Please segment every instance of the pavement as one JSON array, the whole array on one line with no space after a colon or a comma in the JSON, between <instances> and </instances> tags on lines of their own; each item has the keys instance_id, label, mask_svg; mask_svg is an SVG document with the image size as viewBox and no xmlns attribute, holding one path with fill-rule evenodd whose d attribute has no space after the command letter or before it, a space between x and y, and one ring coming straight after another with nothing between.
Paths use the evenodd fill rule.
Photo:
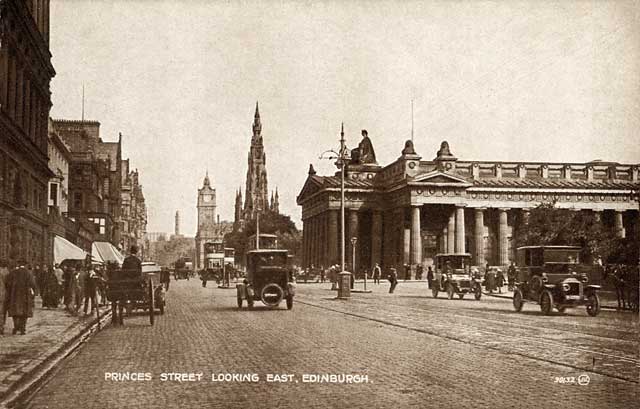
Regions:
<instances>
[{"instance_id":1,"label":"pavement","mask_svg":"<svg viewBox=\"0 0 640 409\"><path fill-rule=\"evenodd\" d=\"M42 376L48 367L66 354L67 350L78 340L95 326L98 320L96 315L84 316L84 314L74 315L67 312L62 308L53 309L43 308L41 298L37 296L35 302L34 317L27 320L26 335L12 335L13 323L11 318L7 317L4 330L4 335L0 335L0 406L18 398L24 388L37 381L38 376ZM102 314L107 312L103 306Z\"/></svg>"},{"instance_id":2,"label":"pavement","mask_svg":"<svg viewBox=\"0 0 640 409\"><path fill-rule=\"evenodd\" d=\"M300 408L421 408L451 406L463 408L488 407L537 407L551 404L568 408L634 408L639 399L640 359L638 352L638 317L630 312L604 311L597 317L588 317L583 308L543 317L536 306L526 305L521 313L514 312L509 300L499 297L483 297L482 301L433 299L423 283L400 281L394 294L388 294L388 283L368 286L371 294L355 293L350 300L337 300L328 283L299 285L293 310L269 309L257 305L254 311L236 308L235 292L203 287L197 281L173 283L167 295L167 309L152 328L143 314L126 318L124 327L108 327L97 333L71 356L62 362L37 392L19 406L26 408L230 408L261 407ZM304 382L305 374L348 374L366 377L366 383ZM256 374L258 380L219 380L235 374ZM121 379L139 373L145 375L142 380ZM185 374L187 378L166 378L173 373ZM188 380L189 375L201 375L202 379Z\"/></svg>"}]
</instances>

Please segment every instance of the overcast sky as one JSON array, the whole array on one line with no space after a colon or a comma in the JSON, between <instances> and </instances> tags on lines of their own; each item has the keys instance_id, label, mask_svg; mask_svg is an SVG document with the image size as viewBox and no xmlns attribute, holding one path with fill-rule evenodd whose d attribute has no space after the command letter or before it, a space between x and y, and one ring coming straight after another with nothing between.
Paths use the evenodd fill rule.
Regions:
<instances>
[{"instance_id":1,"label":"overcast sky","mask_svg":"<svg viewBox=\"0 0 640 409\"><path fill-rule=\"evenodd\" d=\"M441 141L447 139L455 156L465 160L548 161L584 162L595 159L640 163L640 9L638 1L422 2L295 2L135 1L55 0L51 2L51 49L57 74L52 83L53 118L80 119L83 82L85 86L85 118L100 121L103 141L114 141L123 133L123 153L140 172L149 211L148 231L173 231L174 212L180 209L184 234L196 234L196 195L207 169L217 192L220 218L232 220L235 189L244 188L255 101L259 100L267 162L269 189L279 188L281 210L299 221L301 212L295 201L312 162L321 175L335 172L330 161L318 160L320 152L337 146L342 120L350 148L359 141L361 128L368 130L381 165L395 160L411 133L411 100L414 100L415 147L424 159L433 159Z\"/></svg>"}]
</instances>

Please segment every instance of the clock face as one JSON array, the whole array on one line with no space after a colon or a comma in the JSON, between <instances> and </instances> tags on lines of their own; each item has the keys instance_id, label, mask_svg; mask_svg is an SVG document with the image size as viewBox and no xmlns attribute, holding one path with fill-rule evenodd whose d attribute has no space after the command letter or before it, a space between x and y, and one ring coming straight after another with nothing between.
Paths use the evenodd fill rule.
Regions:
<instances>
[{"instance_id":1,"label":"clock face","mask_svg":"<svg viewBox=\"0 0 640 409\"><path fill-rule=\"evenodd\" d=\"M204 195L203 198L204 202L210 202L212 198L211 195Z\"/></svg>"}]
</instances>

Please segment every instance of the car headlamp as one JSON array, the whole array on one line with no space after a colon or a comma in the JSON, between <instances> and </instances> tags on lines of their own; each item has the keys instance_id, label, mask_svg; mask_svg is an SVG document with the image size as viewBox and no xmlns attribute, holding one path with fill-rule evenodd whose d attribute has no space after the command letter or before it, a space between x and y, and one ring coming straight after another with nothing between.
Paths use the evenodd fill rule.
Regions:
<instances>
[{"instance_id":1,"label":"car headlamp","mask_svg":"<svg viewBox=\"0 0 640 409\"><path fill-rule=\"evenodd\" d=\"M562 286L562 290L565 292L569 292L571 288L569 284L567 283L563 283Z\"/></svg>"}]
</instances>

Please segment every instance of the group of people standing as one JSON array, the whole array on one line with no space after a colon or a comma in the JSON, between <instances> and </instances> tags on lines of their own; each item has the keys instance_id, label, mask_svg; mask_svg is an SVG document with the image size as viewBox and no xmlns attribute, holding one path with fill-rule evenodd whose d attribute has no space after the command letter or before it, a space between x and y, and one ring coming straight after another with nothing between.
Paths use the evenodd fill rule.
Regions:
<instances>
[{"instance_id":1,"label":"group of people standing","mask_svg":"<svg viewBox=\"0 0 640 409\"><path fill-rule=\"evenodd\" d=\"M106 299L104 292L105 273L101 265L94 269L90 259L86 261L63 266L57 264L48 267L32 266L23 261L13 264L0 259L0 334L3 334L7 315L13 318L13 334L25 334L27 319L33 316L36 295L42 298L42 307L47 309L58 308L61 302L67 312L76 315L84 305L84 315L88 314L98 307L98 293L103 303Z\"/></svg>"}]
</instances>

